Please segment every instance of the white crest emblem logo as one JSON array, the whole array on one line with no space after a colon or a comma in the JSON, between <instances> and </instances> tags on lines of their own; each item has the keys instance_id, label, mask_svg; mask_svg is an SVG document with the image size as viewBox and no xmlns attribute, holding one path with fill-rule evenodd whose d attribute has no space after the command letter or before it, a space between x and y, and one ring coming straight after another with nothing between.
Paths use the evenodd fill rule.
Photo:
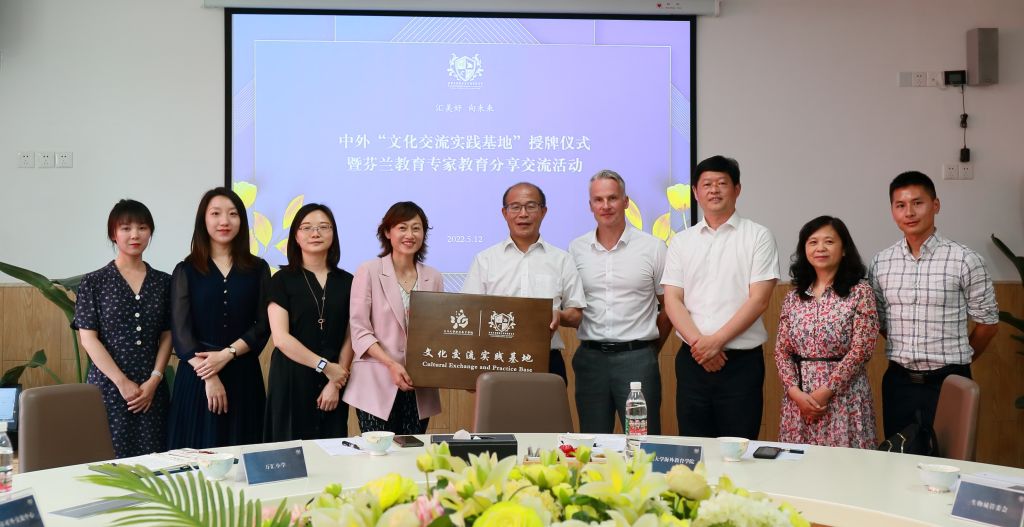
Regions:
<instances>
[{"instance_id":1,"label":"white crest emblem logo","mask_svg":"<svg viewBox=\"0 0 1024 527\"><path fill-rule=\"evenodd\" d=\"M489 327L493 332L504 333L511 332L516 326L515 320L513 312L505 313L500 313L492 311L489 321Z\"/></svg>"},{"instance_id":2,"label":"white crest emblem logo","mask_svg":"<svg viewBox=\"0 0 1024 527\"><path fill-rule=\"evenodd\" d=\"M449 64L448 72L450 77L463 82L470 82L482 76L484 72L479 54L474 54L474 57L464 56L460 57L452 53Z\"/></svg>"},{"instance_id":3,"label":"white crest emblem logo","mask_svg":"<svg viewBox=\"0 0 1024 527\"><path fill-rule=\"evenodd\" d=\"M450 316L450 320L453 329L463 329L468 326L469 320L467 316L465 315L464 310L460 309L455 314Z\"/></svg>"}]
</instances>

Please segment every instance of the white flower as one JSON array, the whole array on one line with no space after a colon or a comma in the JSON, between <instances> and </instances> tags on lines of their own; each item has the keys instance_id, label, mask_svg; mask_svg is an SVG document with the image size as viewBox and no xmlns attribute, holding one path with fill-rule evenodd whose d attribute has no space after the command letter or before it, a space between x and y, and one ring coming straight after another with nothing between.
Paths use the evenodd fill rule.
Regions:
<instances>
[{"instance_id":1,"label":"white flower","mask_svg":"<svg viewBox=\"0 0 1024 527\"><path fill-rule=\"evenodd\" d=\"M692 523L692 527L707 527L723 524L728 524L737 527L788 527L792 525L787 514L778 509L777 505L769 501L753 499L728 492L719 492L709 499L701 502L698 509L697 517Z\"/></svg>"}]
</instances>

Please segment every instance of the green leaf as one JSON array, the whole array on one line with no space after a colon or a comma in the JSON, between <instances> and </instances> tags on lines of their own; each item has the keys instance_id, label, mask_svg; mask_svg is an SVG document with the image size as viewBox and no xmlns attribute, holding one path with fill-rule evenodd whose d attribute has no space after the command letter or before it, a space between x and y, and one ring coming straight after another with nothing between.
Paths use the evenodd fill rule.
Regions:
<instances>
[{"instance_id":1,"label":"green leaf","mask_svg":"<svg viewBox=\"0 0 1024 527\"><path fill-rule=\"evenodd\" d=\"M13 367L5 372L0 379L0 386L8 387L16 385L20 383L20 378L26 369L37 368L41 368L54 380L56 384L63 384L63 382L51 369L46 366L47 360L44 350L37 350L29 360L24 364Z\"/></svg>"},{"instance_id":2,"label":"green leaf","mask_svg":"<svg viewBox=\"0 0 1024 527\"><path fill-rule=\"evenodd\" d=\"M39 290L45 297L60 308L65 314L69 321L73 319L74 313L74 303L68 296L66 292L60 289L48 278L40 274L33 271L6 263L0 261L0 271L25 282Z\"/></svg>"},{"instance_id":3,"label":"green leaf","mask_svg":"<svg viewBox=\"0 0 1024 527\"><path fill-rule=\"evenodd\" d=\"M1010 248L992 233L991 238L993 242L1002 253L1013 262L1017 269L1021 279L1022 285L1024 285L1024 257L1017 256Z\"/></svg>"},{"instance_id":4,"label":"green leaf","mask_svg":"<svg viewBox=\"0 0 1024 527\"><path fill-rule=\"evenodd\" d=\"M262 521L259 501L246 501L242 491L236 501L232 489L223 486L218 482L211 482L195 471L155 478L153 472L140 465L133 466L107 464L97 466L103 473L84 476L80 479L99 485L128 491L137 495L142 503L108 512L123 512L122 516L112 520L111 524L118 526L139 524L190 527L204 527L218 525L245 527L259 527ZM289 516L284 513L288 502L282 501L270 526L286 526ZM103 499L120 499L124 496L116 496Z\"/></svg>"},{"instance_id":5,"label":"green leaf","mask_svg":"<svg viewBox=\"0 0 1024 527\"><path fill-rule=\"evenodd\" d=\"M1012 326L1018 330L1024 332L1024 320L1017 317L1011 313L1006 311L1000 311L999 316L1000 320L1005 323Z\"/></svg>"}]
</instances>

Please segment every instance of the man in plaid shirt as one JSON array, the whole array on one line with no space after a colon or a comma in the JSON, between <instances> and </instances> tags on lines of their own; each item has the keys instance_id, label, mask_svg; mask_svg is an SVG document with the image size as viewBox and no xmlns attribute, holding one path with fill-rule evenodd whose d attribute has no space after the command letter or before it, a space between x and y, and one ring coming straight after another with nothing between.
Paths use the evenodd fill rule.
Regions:
<instances>
[{"instance_id":1,"label":"man in plaid shirt","mask_svg":"<svg viewBox=\"0 0 1024 527\"><path fill-rule=\"evenodd\" d=\"M932 425L942 383L946 376L953 374L971 377L970 364L980 356L997 332L998 312L992 281L981 257L968 247L943 237L936 231L934 220L941 207L931 178L920 172L912 171L898 175L889 186L892 217L905 237L876 255L871 264L868 278L875 291L882 333L886 338L886 348L889 364L883 378L883 411L885 436L890 437L914 422L919 412L923 424ZM967 317L978 323L968 334Z\"/></svg>"}]
</instances>

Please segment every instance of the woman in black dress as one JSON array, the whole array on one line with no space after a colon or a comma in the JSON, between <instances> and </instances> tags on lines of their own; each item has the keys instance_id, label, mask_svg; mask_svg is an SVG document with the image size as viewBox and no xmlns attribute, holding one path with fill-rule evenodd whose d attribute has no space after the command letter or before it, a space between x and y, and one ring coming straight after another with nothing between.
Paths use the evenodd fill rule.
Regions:
<instances>
[{"instance_id":1,"label":"woman in black dress","mask_svg":"<svg viewBox=\"0 0 1024 527\"><path fill-rule=\"evenodd\" d=\"M190 255L174 269L171 285L171 312L174 349L181 362L175 378L169 421L168 448L203 448L258 443L262 442L265 392L259 357L269 337L266 312L270 275L267 263L249 253L247 214L241 199L231 190L222 187L209 190L201 199L196 215Z\"/></svg>"},{"instance_id":2,"label":"woman in black dress","mask_svg":"<svg viewBox=\"0 0 1024 527\"><path fill-rule=\"evenodd\" d=\"M353 355L349 333L349 299L353 276L337 267L340 252L333 214L327 206L308 203L297 211L290 229L287 248L288 265L272 278L268 316L275 348L271 360L264 440L270 442L347 436L348 405L340 401L340 392L347 380Z\"/></svg>"},{"instance_id":3,"label":"woman in black dress","mask_svg":"<svg viewBox=\"0 0 1024 527\"><path fill-rule=\"evenodd\" d=\"M130 457L164 450L169 393L162 379L171 351L168 299L170 276L152 268L141 259L155 228L151 212L140 202L126 199L118 202L110 212L107 225L108 237L118 250L115 259L103 268L85 275L78 290L73 328L78 330L81 342L92 362L88 371L87 382L100 387L108 418L116 458Z\"/></svg>"}]
</instances>

